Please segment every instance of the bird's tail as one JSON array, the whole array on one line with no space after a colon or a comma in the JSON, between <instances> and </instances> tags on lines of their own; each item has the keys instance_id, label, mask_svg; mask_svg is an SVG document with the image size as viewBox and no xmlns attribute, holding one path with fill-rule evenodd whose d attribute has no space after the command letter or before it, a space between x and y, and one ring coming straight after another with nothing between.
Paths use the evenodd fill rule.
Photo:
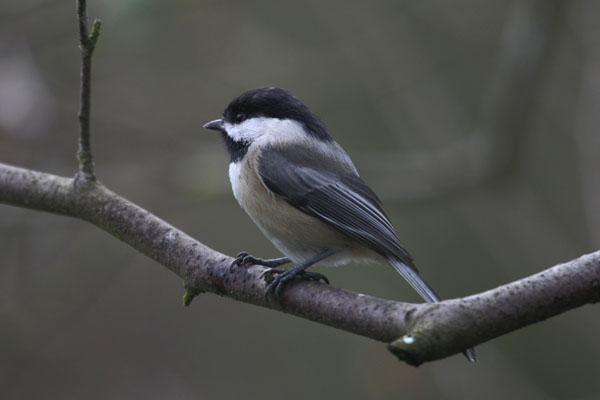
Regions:
<instances>
[{"instance_id":1,"label":"bird's tail","mask_svg":"<svg viewBox=\"0 0 600 400\"><path fill-rule=\"evenodd\" d=\"M390 259L389 262L396 270L410 285L426 302L431 303L441 302L441 298L437 294L422 278L415 269L398 260ZM470 362L475 362L477 358L474 348L468 348L462 352Z\"/></svg>"},{"instance_id":2,"label":"bird's tail","mask_svg":"<svg viewBox=\"0 0 600 400\"><path fill-rule=\"evenodd\" d=\"M389 261L396 270L411 286L426 302L431 303L440 302L441 299L435 292L422 278L415 269L398 260L390 259Z\"/></svg>"}]
</instances>

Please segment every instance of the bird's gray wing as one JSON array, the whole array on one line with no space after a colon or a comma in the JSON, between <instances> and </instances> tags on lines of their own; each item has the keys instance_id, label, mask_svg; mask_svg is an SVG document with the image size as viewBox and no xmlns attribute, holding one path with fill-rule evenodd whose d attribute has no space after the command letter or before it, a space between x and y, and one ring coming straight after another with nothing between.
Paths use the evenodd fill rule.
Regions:
<instances>
[{"instance_id":1,"label":"bird's gray wing","mask_svg":"<svg viewBox=\"0 0 600 400\"><path fill-rule=\"evenodd\" d=\"M416 272L412 257L403 247L392 225L381 207L381 202L375 194L356 173L353 166L348 167L320 154L313 154L305 148L299 147L294 149L272 147L264 150L258 164L258 172L267 188L284 199L290 204L300 210L321 220L384 257L401 262Z\"/></svg>"}]
</instances>

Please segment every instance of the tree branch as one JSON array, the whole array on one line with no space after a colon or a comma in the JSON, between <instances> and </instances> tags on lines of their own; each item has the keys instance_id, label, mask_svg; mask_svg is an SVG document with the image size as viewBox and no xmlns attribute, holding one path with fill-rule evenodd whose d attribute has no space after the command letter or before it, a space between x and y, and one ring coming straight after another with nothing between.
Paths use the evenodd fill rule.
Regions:
<instances>
[{"instance_id":1,"label":"tree branch","mask_svg":"<svg viewBox=\"0 0 600 400\"><path fill-rule=\"evenodd\" d=\"M92 182L96 180L91 149L90 136L91 91L91 77L92 55L96 45L100 32L101 23L98 19L94 21L91 32L88 31L88 19L86 11L86 0L77 0L77 11L80 41L81 63L80 98L80 106L78 115L80 127L79 140L79 145L77 156L79 163L79 169L76 182L78 185Z\"/></svg>"},{"instance_id":2,"label":"tree branch","mask_svg":"<svg viewBox=\"0 0 600 400\"><path fill-rule=\"evenodd\" d=\"M200 292L210 292L248 303L281 311L390 344L388 348L403 361L413 365L446 357L504 334L588 303L600 302L600 251L554 267L532 276L477 295L431 304L414 304L391 301L355 293L316 282L297 280L284 291L280 303L269 302L264 295L270 277L267 268L256 266L245 268L233 268L230 274L220 275L234 259L213 250L145 210L112 192L100 184L92 182L87 191L75 190L74 180L11 166L0 163L0 203L55 213L88 221L113 235L166 267L183 279L188 290L186 302Z\"/></svg>"}]
</instances>

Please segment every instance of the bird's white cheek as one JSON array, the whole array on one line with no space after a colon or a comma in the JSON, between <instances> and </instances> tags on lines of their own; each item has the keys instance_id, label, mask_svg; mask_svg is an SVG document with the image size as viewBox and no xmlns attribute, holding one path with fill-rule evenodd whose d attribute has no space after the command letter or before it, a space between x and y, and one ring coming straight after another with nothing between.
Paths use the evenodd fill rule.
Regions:
<instances>
[{"instance_id":1,"label":"bird's white cheek","mask_svg":"<svg viewBox=\"0 0 600 400\"><path fill-rule=\"evenodd\" d=\"M243 122L239 124L233 124L225 122L224 126L228 136L232 138L234 141L243 142L251 142L262 135L264 133L265 129L264 123L260 123L265 120L262 118L255 118Z\"/></svg>"},{"instance_id":2,"label":"bird's white cheek","mask_svg":"<svg viewBox=\"0 0 600 400\"><path fill-rule=\"evenodd\" d=\"M238 124L232 124L228 122L224 122L224 127L227 134L231 139L237 142L243 142L252 143L261 137L261 141L267 140L268 141L273 140L277 142L296 141L301 141L306 140L306 134L301 124L296 121L288 119L283 119L264 117L255 117Z\"/></svg>"}]
</instances>

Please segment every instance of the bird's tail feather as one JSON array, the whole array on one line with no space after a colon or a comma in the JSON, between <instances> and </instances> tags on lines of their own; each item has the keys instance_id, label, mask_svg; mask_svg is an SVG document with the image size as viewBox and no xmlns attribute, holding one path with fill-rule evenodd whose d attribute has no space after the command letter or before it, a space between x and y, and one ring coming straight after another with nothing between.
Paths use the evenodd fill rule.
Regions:
<instances>
[{"instance_id":1,"label":"bird's tail feather","mask_svg":"<svg viewBox=\"0 0 600 400\"><path fill-rule=\"evenodd\" d=\"M415 270L404 263L398 260L389 259L389 261L396 270L411 286L426 302L433 303L441 301L441 299L435 292L421 277Z\"/></svg>"},{"instance_id":2,"label":"bird's tail feather","mask_svg":"<svg viewBox=\"0 0 600 400\"><path fill-rule=\"evenodd\" d=\"M426 302L431 303L440 302L441 298L437 294L421 277L415 270L399 260L390 259L389 262L396 270L410 285ZM468 348L462 352L470 362L475 362L477 359L475 350L472 348Z\"/></svg>"}]
</instances>

